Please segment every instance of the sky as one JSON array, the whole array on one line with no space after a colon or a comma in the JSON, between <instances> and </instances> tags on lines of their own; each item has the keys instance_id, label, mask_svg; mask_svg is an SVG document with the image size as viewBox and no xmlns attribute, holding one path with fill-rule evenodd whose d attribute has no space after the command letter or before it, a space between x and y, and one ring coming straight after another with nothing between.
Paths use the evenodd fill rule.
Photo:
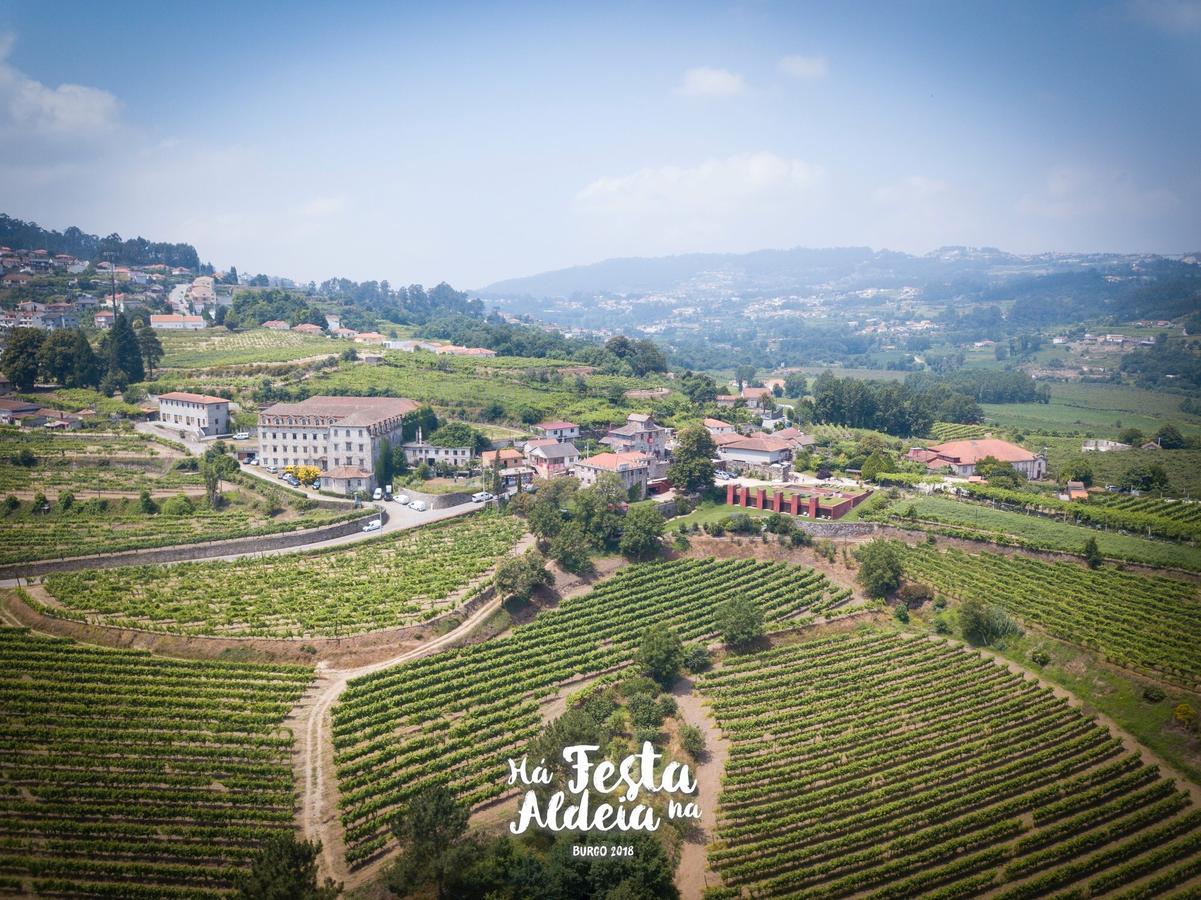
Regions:
<instances>
[{"instance_id":1,"label":"sky","mask_svg":"<svg viewBox=\"0 0 1201 900\"><path fill-rule=\"evenodd\" d=\"M1201 252L1201 0L823 3L453 3L85 3L0 0L0 211L51 227L193 243L215 267L319 281L332 276L478 288L497 280L619 256L855 245L923 253L944 245L995 246L1018 253L1050 251Z\"/></svg>"}]
</instances>

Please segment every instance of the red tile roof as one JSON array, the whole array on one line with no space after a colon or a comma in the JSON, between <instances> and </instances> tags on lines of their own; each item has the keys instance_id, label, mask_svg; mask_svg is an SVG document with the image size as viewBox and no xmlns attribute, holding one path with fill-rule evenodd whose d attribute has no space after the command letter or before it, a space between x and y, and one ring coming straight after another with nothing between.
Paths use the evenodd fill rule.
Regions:
<instances>
[{"instance_id":1,"label":"red tile roof","mask_svg":"<svg viewBox=\"0 0 1201 900\"><path fill-rule=\"evenodd\" d=\"M935 445L928 448L940 456L956 460L962 465L973 465L983 458L990 456L1002 462L1031 461L1035 459L1035 454L1015 444L1003 440L990 438L953 441Z\"/></svg>"},{"instance_id":2,"label":"red tile roof","mask_svg":"<svg viewBox=\"0 0 1201 900\"><path fill-rule=\"evenodd\" d=\"M187 392L168 392L158 396L159 401L169 400L207 404L229 403L227 399L215 396L199 394Z\"/></svg>"}]
</instances>

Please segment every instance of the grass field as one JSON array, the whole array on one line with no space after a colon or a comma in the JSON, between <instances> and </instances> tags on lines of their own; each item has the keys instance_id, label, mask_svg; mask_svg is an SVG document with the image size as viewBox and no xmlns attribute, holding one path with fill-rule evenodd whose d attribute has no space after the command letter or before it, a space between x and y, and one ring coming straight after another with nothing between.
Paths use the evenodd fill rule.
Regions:
<instances>
[{"instance_id":1,"label":"grass field","mask_svg":"<svg viewBox=\"0 0 1201 900\"><path fill-rule=\"evenodd\" d=\"M34 635L20 629L0 628L0 675L5 727L0 739L0 889L23 896L224 897L263 841L272 834L292 831L295 795L291 755L292 739L282 722L313 676L310 669L170 660L135 651L102 649Z\"/></svg>"},{"instance_id":2,"label":"grass field","mask_svg":"<svg viewBox=\"0 0 1201 900\"><path fill-rule=\"evenodd\" d=\"M418 623L449 607L453 594L477 578L512 548L524 529L515 517L481 514L463 520L437 524L357 544L352 547L223 562L200 562L93 570L50 575L45 587L65 608L45 607L48 614L111 625L172 633L277 637L332 636Z\"/></svg>"},{"instance_id":3,"label":"grass field","mask_svg":"<svg viewBox=\"0 0 1201 900\"><path fill-rule=\"evenodd\" d=\"M988 422L1017 431L1076 432L1114 439L1122 428L1135 427L1151 435L1166 422L1173 422L1185 433L1201 433L1201 417L1180 412L1182 396L1147 390L1131 386L1094 383L1067 382L1051 384L1051 403L981 404Z\"/></svg>"},{"instance_id":4,"label":"grass field","mask_svg":"<svg viewBox=\"0 0 1201 900\"><path fill-rule=\"evenodd\" d=\"M158 335L165 353L160 365L164 368L209 367L255 363L284 362L311 357L338 353L350 346L350 342L292 332L257 329L244 332L231 332L221 327L192 331L159 331Z\"/></svg>"},{"instance_id":5,"label":"grass field","mask_svg":"<svg viewBox=\"0 0 1201 900\"><path fill-rule=\"evenodd\" d=\"M1168 476L1170 493L1178 496L1201 497L1201 450L1189 449L1165 450L1151 450L1133 449L1128 451L1099 453L1080 453L1080 440L1068 438L1045 438L1031 434L1023 444L1032 448L1046 446L1048 451L1048 466L1053 475L1068 465L1086 461L1093 471L1094 484L1118 484L1127 470L1135 466L1161 465Z\"/></svg>"},{"instance_id":6,"label":"grass field","mask_svg":"<svg viewBox=\"0 0 1201 900\"><path fill-rule=\"evenodd\" d=\"M1036 549L1044 549L1080 553L1087 539L1095 539L1102 554L1107 557L1150 565L1201 571L1201 546L1150 539L1072 524L1040 516L994 508L980 504L933 496L900 499L891 503L883 511L873 510L864 517L905 527L909 524L946 526L946 532L959 536L977 536L985 540ZM913 521L906 516L911 506L914 513Z\"/></svg>"},{"instance_id":7,"label":"grass field","mask_svg":"<svg viewBox=\"0 0 1201 900\"><path fill-rule=\"evenodd\" d=\"M662 623L674 628L683 640L694 641L715 631L714 606L729 597L743 595L756 601L770 624L805 610L828 611L850 593L836 588L821 573L781 563L705 559L627 566L585 595L571 598L514 630L507 638L450 650L351 681L333 713L333 738L349 862L359 862L393 842L386 823L389 813L428 784L443 780L474 805L505 793L506 759L540 729L539 699L555 694L557 684L574 675L601 671L629 662L645 628Z\"/></svg>"},{"instance_id":8,"label":"grass field","mask_svg":"<svg viewBox=\"0 0 1201 900\"><path fill-rule=\"evenodd\" d=\"M870 631L817 638L727 660L699 683L731 745L718 814L718 839L709 857L727 887L717 896L796 897L866 896L875 898L993 896L1009 899L1047 897L1068 887L1095 897L1153 875L1187 881L1201 846L1201 811L1171 782L1049 690L957 645Z\"/></svg>"}]
</instances>

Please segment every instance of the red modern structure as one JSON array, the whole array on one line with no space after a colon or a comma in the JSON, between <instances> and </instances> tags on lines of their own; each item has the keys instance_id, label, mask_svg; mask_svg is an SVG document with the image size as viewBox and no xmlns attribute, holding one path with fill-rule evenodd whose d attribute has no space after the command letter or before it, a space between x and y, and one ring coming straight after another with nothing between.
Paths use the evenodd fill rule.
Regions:
<instances>
[{"instance_id":1,"label":"red modern structure","mask_svg":"<svg viewBox=\"0 0 1201 900\"><path fill-rule=\"evenodd\" d=\"M726 498L728 504L789 514L814 520L821 518L838 519L869 496L871 490L862 490L856 493L847 493L816 487L786 493L783 488L751 487L736 484L728 484Z\"/></svg>"}]
</instances>

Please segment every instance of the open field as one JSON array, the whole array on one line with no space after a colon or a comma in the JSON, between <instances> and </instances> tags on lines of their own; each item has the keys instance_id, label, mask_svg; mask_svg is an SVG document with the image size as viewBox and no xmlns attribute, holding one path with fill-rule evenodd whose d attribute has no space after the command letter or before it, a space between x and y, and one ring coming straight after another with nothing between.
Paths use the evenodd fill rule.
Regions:
<instances>
[{"instance_id":1,"label":"open field","mask_svg":"<svg viewBox=\"0 0 1201 900\"><path fill-rule=\"evenodd\" d=\"M5 728L0 738L0 888L22 894L199 898L224 896L265 837L292 829L295 803L290 736L282 722L313 676L310 669L170 660L135 651L102 649L34 635L22 629L0 628L0 680L3 684Z\"/></svg>"},{"instance_id":2,"label":"open field","mask_svg":"<svg viewBox=\"0 0 1201 900\"><path fill-rule=\"evenodd\" d=\"M274 331L266 329L256 329L244 332L231 332L220 326L196 331L159 331L159 338L165 354L161 362L162 368L196 368L255 363L284 362L316 356L339 353L352 343L318 336L311 336L289 331Z\"/></svg>"},{"instance_id":3,"label":"open field","mask_svg":"<svg viewBox=\"0 0 1201 900\"><path fill-rule=\"evenodd\" d=\"M1051 384L1051 403L981 404L988 422L1018 431L1079 432L1113 439L1123 427L1135 427L1151 435L1167 421L1173 422L1185 433L1201 433L1201 417L1184 413L1179 409L1184 396L1147 390L1131 386L1093 383L1067 382Z\"/></svg>"},{"instance_id":4,"label":"open field","mask_svg":"<svg viewBox=\"0 0 1201 900\"><path fill-rule=\"evenodd\" d=\"M1119 572L1108 568L1094 571L1072 563L1047 563L1026 557L936 549L925 545L904 548L904 567L908 576L960 600L975 598L1000 605L1016 617L1065 640L1094 650L1116 665L1141 671L1193 690L1201 686L1201 654L1197 653L1196 636L1201 633L1201 595L1197 585L1165 578Z\"/></svg>"},{"instance_id":5,"label":"open field","mask_svg":"<svg viewBox=\"0 0 1201 900\"><path fill-rule=\"evenodd\" d=\"M1037 515L990 507L983 504L935 496L921 496L901 499L861 517L905 527L922 526L954 536L978 538L992 542L1030 548L1080 553L1087 539L1095 539L1102 554L1107 557L1148 565L1201 571L1201 546L1152 539L1079 525Z\"/></svg>"},{"instance_id":6,"label":"open field","mask_svg":"<svg viewBox=\"0 0 1201 900\"><path fill-rule=\"evenodd\" d=\"M333 710L333 737L349 863L366 860L393 840L386 826L388 814L427 785L444 780L474 805L505 793L506 758L541 728L538 699L555 693L556 685L573 676L605 670L629 662L644 629L663 622L686 640L695 640L716 630L712 611L719 602L739 594L757 601L769 623L803 612L826 612L850 595L817 572L786 564L704 559L627 566L587 594L567 600L517 629L507 638L447 651L352 681Z\"/></svg>"},{"instance_id":7,"label":"open field","mask_svg":"<svg viewBox=\"0 0 1201 900\"><path fill-rule=\"evenodd\" d=\"M1175 785L1046 688L954 644L868 631L817 638L731 659L699 683L731 745L720 802L718 840L709 857L733 897L746 888L756 896L958 897L992 891L1007 900L1048 896L1068 886L1086 887L1092 897L1151 876L1179 872L1176 883L1192 878L1187 867L1201 851L1201 813Z\"/></svg>"},{"instance_id":8,"label":"open field","mask_svg":"<svg viewBox=\"0 0 1201 900\"><path fill-rule=\"evenodd\" d=\"M1087 462L1093 470L1094 485L1117 484L1131 467L1155 465L1162 466L1168 478L1170 494L1177 496L1201 497L1201 449L1152 450L1133 449L1128 451L1097 453L1080 453L1080 440L1047 438L1031 434L1023 444L1028 447L1048 448L1048 465L1053 475L1068 465L1081 461Z\"/></svg>"},{"instance_id":9,"label":"open field","mask_svg":"<svg viewBox=\"0 0 1201 900\"><path fill-rule=\"evenodd\" d=\"M454 594L490 568L513 547L524 527L515 517L481 514L450 523L435 524L343 548L224 562L192 562L163 566L138 566L56 574L46 578L46 588L63 607L46 606L42 612L76 620L179 634L270 637L336 636L423 622L448 606Z\"/></svg>"}]
</instances>

